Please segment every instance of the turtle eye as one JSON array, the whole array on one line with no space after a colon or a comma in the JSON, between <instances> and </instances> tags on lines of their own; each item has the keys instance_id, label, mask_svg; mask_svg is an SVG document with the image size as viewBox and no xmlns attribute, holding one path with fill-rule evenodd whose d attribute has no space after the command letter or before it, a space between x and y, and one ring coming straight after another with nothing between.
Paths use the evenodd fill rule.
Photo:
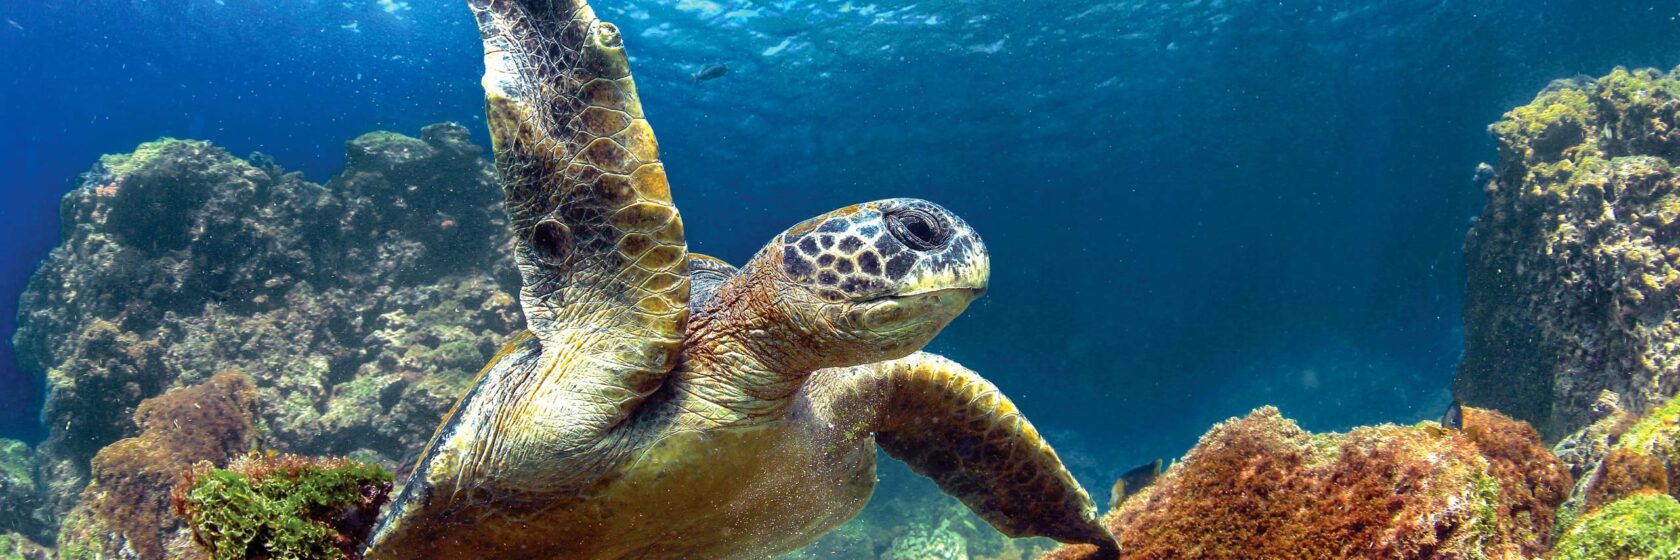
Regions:
<instances>
[{"instance_id":1,"label":"turtle eye","mask_svg":"<svg viewBox=\"0 0 1680 560\"><path fill-rule=\"evenodd\" d=\"M891 234L900 241L916 250L925 251L936 249L944 244L950 237L950 227L939 217L920 209L904 209L893 211L886 216L886 223Z\"/></svg>"}]
</instances>

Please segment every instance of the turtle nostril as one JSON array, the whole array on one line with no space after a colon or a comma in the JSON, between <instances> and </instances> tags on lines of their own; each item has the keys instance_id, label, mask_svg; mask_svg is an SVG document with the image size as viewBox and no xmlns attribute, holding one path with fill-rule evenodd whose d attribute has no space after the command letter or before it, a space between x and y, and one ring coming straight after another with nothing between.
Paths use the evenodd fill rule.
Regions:
<instances>
[{"instance_id":1,"label":"turtle nostril","mask_svg":"<svg viewBox=\"0 0 1680 560\"><path fill-rule=\"evenodd\" d=\"M950 228L938 218L922 210L910 209L892 213L887 216L888 230L899 240L914 249L924 251L936 249L944 244L950 236Z\"/></svg>"}]
</instances>

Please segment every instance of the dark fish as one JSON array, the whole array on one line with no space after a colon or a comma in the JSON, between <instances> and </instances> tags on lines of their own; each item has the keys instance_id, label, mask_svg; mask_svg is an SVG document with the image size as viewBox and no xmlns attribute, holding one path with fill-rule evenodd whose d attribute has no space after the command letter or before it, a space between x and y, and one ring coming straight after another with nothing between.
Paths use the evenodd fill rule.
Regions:
<instances>
[{"instance_id":1,"label":"dark fish","mask_svg":"<svg viewBox=\"0 0 1680 560\"><path fill-rule=\"evenodd\" d=\"M1113 487L1111 495L1110 509L1118 509L1125 499L1140 492L1151 485L1162 472L1163 461L1159 458L1151 462L1133 468L1122 475Z\"/></svg>"},{"instance_id":2,"label":"dark fish","mask_svg":"<svg viewBox=\"0 0 1680 560\"><path fill-rule=\"evenodd\" d=\"M707 66L692 75L695 84L697 84L702 81L706 81L719 78L727 74L730 71L727 65L722 63Z\"/></svg>"},{"instance_id":3,"label":"dark fish","mask_svg":"<svg viewBox=\"0 0 1680 560\"><path fill-rule=\"evenodd\" d=\"M1442 417L1441 424L1444 427L1456 430L1461 430L1463 426L1463 412L1461 403L1455 398L1450 405Z\"/></svg>"}]
</instances>

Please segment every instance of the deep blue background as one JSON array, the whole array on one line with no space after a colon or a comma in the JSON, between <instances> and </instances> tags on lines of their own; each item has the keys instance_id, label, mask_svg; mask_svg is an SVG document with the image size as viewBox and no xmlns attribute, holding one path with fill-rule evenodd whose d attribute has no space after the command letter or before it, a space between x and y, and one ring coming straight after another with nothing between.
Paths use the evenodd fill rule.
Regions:
<instances>
[{"instance_id":1,"label":"deep blue background","mask_svg":"<svg viewBox=\"0 0 1680 560\"><path fill-rule=\"evenodd\" d=\"M1680 2L1204 1L828 1L598 0L600 13L624 28L646 109L659 136L693 249L740 261L787 224L844 204L889 196L923 196L959 212L985 236L995 258L992 292L933 345L1002 385L1086 476L1103 476L1150 457L1179 454L1212 422L1272 402L1313 430L1432 417L1440 413L1460 347L1461 241L1483 195L1469 180L1474 164L1494 157L1485 126L1556 78L1604 73L1614 66L1680 65ZM0 3L0 221L0 329L10 335L15 301L35 263L57 242L57 199L97 157L163 135L210 139L240 155L259 150L323 183L341 166L343 140L380 127L413 134L430 121L461 120L482 137L479 46L467 10L456 2L178 0L81 2ZM10 354L0 357L0 433L37 439L42 372L19 372ZM716 61L734 69L723 79L694 85L687 74Z\"/></svg>"}]
</instances>

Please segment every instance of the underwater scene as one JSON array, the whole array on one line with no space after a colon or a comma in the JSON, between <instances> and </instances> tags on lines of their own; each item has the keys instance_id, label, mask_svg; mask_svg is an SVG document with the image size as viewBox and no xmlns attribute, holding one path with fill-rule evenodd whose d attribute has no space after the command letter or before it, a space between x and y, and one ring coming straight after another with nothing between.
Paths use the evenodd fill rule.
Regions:
<instances>
[{"instance_id":1,"label":"underwater scene","mask_svg":"<svg viewBox=\"0 0 1680 560\"><path fill-rule=\"evenodd\" d=\"M1264 559L1680 559L1680 3L1627 1L1029 0L23 0L0 3L0 211L10 239L0 250L0 559L849 559L879 560Z\"/></svg>"}]
</instances>

